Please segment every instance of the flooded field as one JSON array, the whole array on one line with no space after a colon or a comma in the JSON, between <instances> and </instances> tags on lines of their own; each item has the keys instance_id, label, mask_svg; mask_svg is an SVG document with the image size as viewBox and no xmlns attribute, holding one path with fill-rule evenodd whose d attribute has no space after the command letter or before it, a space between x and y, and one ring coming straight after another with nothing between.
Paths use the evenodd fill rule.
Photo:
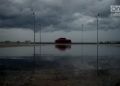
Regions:
<instances>
[{"instance_id":1,"label":"flooded field","mask_svg":"<svg viewBox=\"0 0 120 86\"><path fill-rule=\"evenodd\" d=\"M97 53L97 46L95 45L81 45L77 44L71 45L60 45L48 44L50 45L46 45L36 46L34 49L34 46L14 47L10 47L0 48L0 86L120 86L120 47L115 45L99 45ZM34 51L35 48L35 53Z\"/></svg>"}]
</instances>

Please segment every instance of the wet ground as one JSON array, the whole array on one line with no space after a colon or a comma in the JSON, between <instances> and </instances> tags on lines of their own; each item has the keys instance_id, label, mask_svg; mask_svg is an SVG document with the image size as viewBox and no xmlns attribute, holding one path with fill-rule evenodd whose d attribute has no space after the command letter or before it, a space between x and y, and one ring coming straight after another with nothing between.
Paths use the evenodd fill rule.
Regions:
<instances>
[{"instance_id":1,"label":"wet ground","mask_svg":"<svg viewBox=\"0 0 120 86\"><path fill-rule=\"evenodd\" d=\"M95 49L97 49L96 45L89 45L85 46L81 45L63 46L45 45L43 45L39 47L37 46L35 50L37 52L33 53L34 48L32 47L26 47L0 48L1 53L0 60L0 86L120 86L120 55L119 50L120 52L120 47L112 46L107 46L105 45L99 46L99 52L95 52L98 51Z\"/></svg>"}]
</instances>

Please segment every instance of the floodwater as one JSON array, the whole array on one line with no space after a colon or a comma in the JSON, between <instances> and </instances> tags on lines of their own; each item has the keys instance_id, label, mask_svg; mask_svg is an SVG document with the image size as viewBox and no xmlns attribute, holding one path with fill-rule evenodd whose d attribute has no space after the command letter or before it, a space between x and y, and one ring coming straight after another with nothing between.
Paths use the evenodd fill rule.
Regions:
<instances>
[{"instance_id":1,"label":"floodwater","mask_svg":"<svg viewBox=\"0 0 120 86\"><path fill-rule=\"evenodd\" d=\"M13 47L10 47L0 48L0 86L120 86L120 46L116 45L99 45L98 48L98 53L97 50L97 46L95 45L81 45L77 44L71 45L59 45L49 44L45 44L40 46L35 46L35 53L34 50L34 46Z\"/></svg>"}]
</instances>

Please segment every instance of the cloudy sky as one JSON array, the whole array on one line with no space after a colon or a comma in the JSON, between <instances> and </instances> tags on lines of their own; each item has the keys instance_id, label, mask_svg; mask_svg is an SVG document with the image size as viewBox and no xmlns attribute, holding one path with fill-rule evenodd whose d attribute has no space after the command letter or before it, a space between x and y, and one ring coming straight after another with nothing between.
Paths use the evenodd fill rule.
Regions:
<instances>
[{"instance_id":1,"label":"cloudy sky","mask_svg":"<svg viewBox=\"0 0 120 86\"><path fill-rule=\"evenodd\" d=\"M9 40L14 41L21 40L19 41L29 40L33 40L33 31L34 19L33 12L35 12L36 24L36 41L39 41L40 35L40 30L41 28L42 37L42 41L44 41L48 42L48 41L52 42L56 39L60 37L65 37L70 39L75 42L80 42L82 38L82 24L84 25L83 32L83 37L84 41L93 42L91 41L96 41L96 17L98 13L100 14L99 19L99 40L102 41L120 41L119 37L120 31L120 16L111 16L110 7L112 5L118 5L120 4L120 0L0 0L0 41Z\"/></svg>"}]
</instances>

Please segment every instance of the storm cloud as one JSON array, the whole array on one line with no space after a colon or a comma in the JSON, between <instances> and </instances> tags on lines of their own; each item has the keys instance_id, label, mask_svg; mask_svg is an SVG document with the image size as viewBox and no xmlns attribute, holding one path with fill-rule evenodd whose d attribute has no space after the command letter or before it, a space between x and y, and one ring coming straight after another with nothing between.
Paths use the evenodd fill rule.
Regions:
<instances>
[{"instance_id":1,"label":"storm cloud","mask_svg":"<svg viewBox=\"0 0 120 86\"><path fill-rule=\"evenodd\" d=\"M91 30L96 29L96 17L99 12L100 14L99 23L100 29L106 30L113 29L119 29L120 27L120 20L118 17L114 17L110 16L110 6L114 4L119 4L120 2L117 0L0 0L0 28L8 28L6 29L14 28L33 29L33 25L34 21L33 11L35 12L36 16L36 30L39 31L41 27L43 30L44 31L56 31L61 30L68 31L77 30L81 30L81 25L84 24L86 30Z\"/></svg>"}]
</instances>

